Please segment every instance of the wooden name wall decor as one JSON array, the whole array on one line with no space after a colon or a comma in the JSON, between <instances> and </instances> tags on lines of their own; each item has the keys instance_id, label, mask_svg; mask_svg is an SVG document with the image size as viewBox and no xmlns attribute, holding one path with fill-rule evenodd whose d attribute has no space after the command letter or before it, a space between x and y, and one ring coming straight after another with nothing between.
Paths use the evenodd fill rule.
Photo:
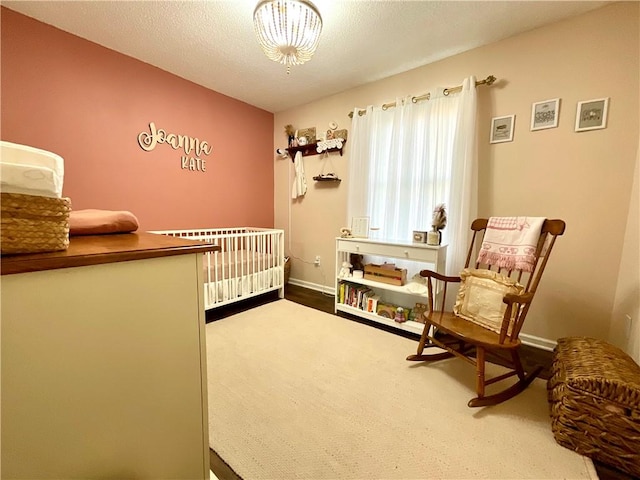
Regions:
<instances>
[{"instance_id":1,"label":"wooden name wall decor","mask_svg":"<svg viewBox=\"0 0 640 480\"><path fill-rule=\"evenodd\" d=\"M175 150L182 149L186 155L181 156L181 168L186 170L206 172L206 159L201 158L203 154L210 155L213 148L209 145L207 141L201 141L197 138L169 133L162 129L157 129L154 122L149 122L149 132L144 131L139 133L138 137L138 142L141 148L145 151L150 152L159 144L166 144L170 146Z\"/></svg>"}]
</instances>

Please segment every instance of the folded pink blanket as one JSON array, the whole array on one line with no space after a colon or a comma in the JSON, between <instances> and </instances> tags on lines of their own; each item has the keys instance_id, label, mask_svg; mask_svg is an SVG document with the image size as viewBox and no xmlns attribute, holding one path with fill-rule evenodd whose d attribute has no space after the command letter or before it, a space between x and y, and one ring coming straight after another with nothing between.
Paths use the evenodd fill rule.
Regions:
<instances>
[{"instance_id":1,"label":"folded pink blanket","mask_svg":"<svg viewBox=\"0 0 640 480\"><path fill-rule=\"evenodd\" d=\"M535 252L545 218L541 217L490 217L478 257L478 262L512 270L520 270L531 273L535 264Z\"/></svg>"},{"instance_id":2,"label":"folded pink blanket","mask_svg":"<svg viewBox=\"0 0 640 480\"><path fill-rule=\"evenodd\" d=\"M95 235L117 233L129 233L138 229L139 225L137 217L132 213L128 211L116 211L92 209L87 209L83 210L71 210L69 218L70 235Z\"/></svg>"}]
</instances>

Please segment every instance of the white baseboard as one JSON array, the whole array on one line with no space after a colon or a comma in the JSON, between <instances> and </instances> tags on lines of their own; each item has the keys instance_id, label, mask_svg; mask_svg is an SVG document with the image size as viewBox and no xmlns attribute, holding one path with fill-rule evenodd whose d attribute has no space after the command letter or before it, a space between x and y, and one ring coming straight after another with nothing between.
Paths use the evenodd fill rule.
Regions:
<instances>
[{"instance_id":1,"label":"white baseboard","mask_svg":"<svg viewBox=\"0 0 640 480\"><path fill-rule=\"evenodd\" d=\"M557 343L556 341L543 338L531 335L520 333L520 339L523 344L531 346L548 351L553 351Z\"/></svg>"},{"instance_id":2,"label":"white baseboard","mask_svg":"<svg viewBox=\"0 0 640 480\"><path fill-rule=\"evenodd\" d=\"M553 351L558 342L551 340L527 334L520 334L520 338L523 344L548 351ZM293 278L289 278L289 282L290 284L302 287L321 292L321 293L332 296L335 295L335 288L326 286Z\"/></svg>"},{"instance_id":3,"label":"white baseboard","mask_svg":"<svg viewBox=\"0 0 640 480\"><path fill-rule=\"evenodd\" d=\"M288 282L290 284L306 288L320 292L327 295L334 296L335 294L335 288L326 286L293 278L290 278Z\"/></svg>"}]
</instances>

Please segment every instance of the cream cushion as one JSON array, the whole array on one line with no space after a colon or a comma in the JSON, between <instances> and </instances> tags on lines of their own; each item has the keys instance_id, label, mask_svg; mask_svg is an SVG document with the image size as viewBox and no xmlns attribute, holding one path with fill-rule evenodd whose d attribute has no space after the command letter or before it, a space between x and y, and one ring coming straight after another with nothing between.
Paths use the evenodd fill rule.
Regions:
<instances>
[{"instance_id":1,"label":"cream cushion","mask_svg":"<svg viewBox=\"0 0 640 480\"><path fill-rule=\"evenodd\" d=\"M521 294L524 290L523 286L502 274L484 269L470 269L466 268L460 273L461 281L453 311L458 316L466 319L499 334L507 305L502 301L504 296L509 293L514 294ZM511 324L507 332L511 332Z\"/></svg>"}]
</instances>

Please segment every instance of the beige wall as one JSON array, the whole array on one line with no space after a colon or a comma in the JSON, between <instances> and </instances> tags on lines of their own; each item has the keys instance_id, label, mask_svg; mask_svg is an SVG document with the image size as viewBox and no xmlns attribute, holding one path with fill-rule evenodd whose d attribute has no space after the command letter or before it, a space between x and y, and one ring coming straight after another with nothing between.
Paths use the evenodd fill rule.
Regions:
<instances>
[{"instance_id":1,"label":"beige wall","mask_svg":"<svg viewBox=\"0 0 640 480\"><path fill-rule=\"evenodd\" d=\"M626 231L620 265L619 275L613 313L611 320L610 333L610 340L626 350L640 364L640 233L640 232L640 144L635 166L634 181L629 208ZM629 323L627 315L633 320Z\"/></svg>"},{"instance_id":2,"label":"beige wall","mask_svg":"<svg viewBox=\"0 0 640 480\"><path fill-rule=\"evenodd\" d=\"M382 80L275 115L274 145L285 146L284 125L290 123L299 128L315 126L321 132L332 119L350 130L350 120L346 114L354 108L385 103L403 95L424 93L436 86L454 86L469 74L481 79L493 73L499 80L493 87L479 87L479 213L483 216L529 215L562 218L567 222L567 232L559 242L525 326L526 334L554 341L566 335L590 335L608 339L630 202L639 133L639 3L621 2ZM309 190L304 199L291 201L290 194L293 171L291 160L275 160L275 226L286 230L289 255L293 256L291 278L309 286L334 286L334 239L341 226L347 225L346 206L348 179L349 142L343 157L333 154L324 171L334 171L344 180L337 186L314 183L311 178L323 168L319 155L304 158ZM608 127L602 130L574 133L576 102L610 96ZM529 128L532 102L561 97L559 128L531 132ZM491 117L516 114L514 142L490 145L488 141ZM319 254L322 258L321 267L313 267L313 257Z\"/></svg>"}]
</instances>

